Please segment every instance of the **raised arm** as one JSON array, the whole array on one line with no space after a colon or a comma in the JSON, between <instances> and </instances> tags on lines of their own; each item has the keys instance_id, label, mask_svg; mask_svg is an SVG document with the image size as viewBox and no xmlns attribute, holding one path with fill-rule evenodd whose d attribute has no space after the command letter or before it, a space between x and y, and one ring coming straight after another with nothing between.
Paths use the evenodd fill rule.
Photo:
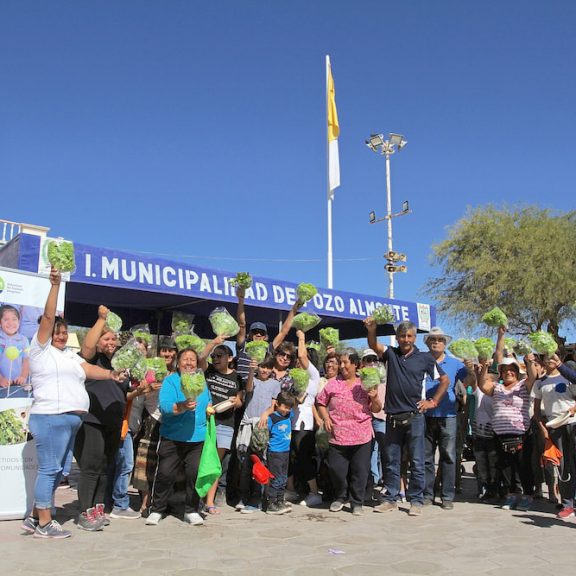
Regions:
<instances>
[{"instance_id":1,"label":"raised arm","mask_svg":"<svg viewBox=\"0 0 576 576\"><path fill-rule=\"evenodd\" d=\"M37 337L39 344L43 345L46 344L51 337L54 329L58 296L61 279L61 273L52 266L49 278L51 285L39 326Z\"/></svg>"},{"instance_id":2,"label":"raised arm","mask_svg":"<svg viewBox=\"0 0 576 576\"><path fill-rule=\"evenodd\" d=\"M296 333L298 340L298 359L302 368L306 370L308 369L309 363L308 355L306 347L305 337L305 333L301 330L297 330Z\"/></svg>"},{"instance_id":3,"label":"raised arm","mask_svg":"<svg viewBox=\"0 0 576 576\"><path fill-rule=\"evenodd\" d=\"M208 366L207 360L211 353L215 347L224 343L226 339L223 335L219 335L207 343L202 352L198 356L198 367L205 371Z\"/></svg>"},{"instance_id":4,"label":"raised arm","mask_svg":"<svg viewBox=\"0 0 576 576\"><path fill-rule=\"evenodd\" d=\"M239 286L236 288L237 300L238 298L237 315L237 322L240 328L240 329L236 337L236 345L238 351L244 346L246 339L246 318L244 302L245 296L245 289Z\"/></svg>"},{"instance_id":5,"label":"raised arm","mask_svg":"<svg viewBox=\"0 0 576 576\"><path fill-rule=\"evenodd\" d=\"M98 319L86 335L82 344L80 353L83 358L90 361L96 354L96 349L98 341L102 334L106 323L106 318L110 310L106 306L100 305L98 309Z\"/></svg>"},{"instance_id":6,"label":"raised arm","mask_svg":"<svg viewBox=\"0 0 576 576\"><path fill-rule=\"evenodd\" d=\"M377 339L376 328L377 326L375 321L372 316L368 316L364 321L364 324L367 330L367 337L368 347L376 352L379 358L383 355L386 349L385 345L379 343Z\"/></svg>"},{"instance_id":7,"label":"raised arm","mask_svg":"<svg viewBox=\"0 0 576 576\"><path fill-rule=\"evenodd\" d=\"M495 382L489 381L487 377L489 364L489 360L482 363L480 371L478 377L478 386L483 393L489 396L493 395L495 387Z\"/></svg>"},{"instance_id":8,"label":"raised arm","mask_svg":"<svg viewBox=\"0 0 576 576\"><path fill-rule=\"evenodd\" d=\"M245 389L246 394L253 392L254 386L254 374L257 367L257 362L255 359L251 359Z\"/></svg>"},{"instance_id":9,"label":"raised arm","mask_svg":"<svg viewBox=\"0 0 576 576\"><path fill-rule=\"evenodd\" d=\"M506 330L506 326L498 326L497 337L495 353L495 359L497 364L501 363L504 357L505 339Z\"/></svg>"},{"instance_id":10,"label":"raised arm","mask_svg":"<svg viewBox=\"0 0 576 576\"><path fill-rule=\"evenodd\" d=\"M303 304L297 300L292 307L283 323L280 331L277 335L272 342L273 349L276 349L284 341L290 330L292 326L292 322L295 315L299 309Z\"/></svg>"}]
</instances>

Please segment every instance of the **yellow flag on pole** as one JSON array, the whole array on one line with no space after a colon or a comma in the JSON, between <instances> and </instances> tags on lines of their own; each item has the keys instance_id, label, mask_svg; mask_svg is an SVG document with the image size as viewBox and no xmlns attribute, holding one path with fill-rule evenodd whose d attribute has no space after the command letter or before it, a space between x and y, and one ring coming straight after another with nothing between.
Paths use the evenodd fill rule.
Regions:
<instances>
[{"instance_id":1,"label":"yellow flag on pole","mask_svg":"<svg viewBox=\"0 0 576 576\"><path fill-rule=\"evenodd\" d=\"M338 147L339 126L335 98L335 91L330 62L327 56L327 127L328 149L328 163L329 193L333 199L333 192L340 184L339 152Z\"/></svg>"}]
</instances>

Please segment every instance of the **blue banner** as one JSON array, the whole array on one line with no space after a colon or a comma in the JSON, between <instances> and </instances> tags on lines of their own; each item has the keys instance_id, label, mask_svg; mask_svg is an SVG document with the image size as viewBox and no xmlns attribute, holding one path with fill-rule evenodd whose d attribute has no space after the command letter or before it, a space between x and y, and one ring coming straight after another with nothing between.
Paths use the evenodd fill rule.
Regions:
<instances>
[{"instance_id":1,"label":"blue banner","mask_svg":"<svg viewBox=\"0 0 576 576\"><path fill-rule=\"evenodd\" d=\"M235 291L229 282L236 274L125 252L75 244L76 262L77 269L70 279L74 282L157 292L232 303L237 301ZM414 322L421 330L429 330L435 322L435 309L430 305L318 288L318 293L303 309L318 315L361 320L372 313L377 306L388 306L398 322L408 320ZM246 291L246 305L283 310L289 310L296 300L296 290L297 284L254 276L253 286Z\"/></svg>"}]
</instances>

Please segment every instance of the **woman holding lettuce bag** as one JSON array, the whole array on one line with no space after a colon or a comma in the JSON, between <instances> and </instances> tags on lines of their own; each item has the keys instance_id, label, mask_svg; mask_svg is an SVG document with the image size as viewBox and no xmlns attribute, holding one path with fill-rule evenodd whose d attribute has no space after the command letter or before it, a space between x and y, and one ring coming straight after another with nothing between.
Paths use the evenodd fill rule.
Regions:
<instances>
[{"instance_id":1,"label":"woman holding lettuce bag","mask_svg":"<svg viewBox=\"0 0 576 576\"><path fill-rule=\"evenodd\" d=\"M298 367L308 372L309 382L302 399L295 406L292 421L292 433L289 471L286 494L286 499L292 499L298 496L295 487L301 484L308 487L309 492L300 504L306 506L317 506L322 504L322 498L319 492L316 477L316 471L317 467L315 455L316 448L314 426L316 422L319 426L322 421L315 408L315 402L318 391L320 376L319 372L315 365L310 361L305 341L305 333L301 330L296 330L298 341Z\"/></svg>"},{"instance_id":2,"label":"woman holding lettuce bag","mask_svg":"<svg viewBox=\"0 0 576 576\"><path fill-rule=\"evenodd\" d=\"M502 324L498 329L496 352L500 382L496 383L488 379L487 374L490 360L483 362L478 383L480 390L485 394L492 397L493 405L493 415L492 426L496 436L498 453L498 465L501 475L503 487L506 491L506 498L502 508L507 510L516 509L523 511L529 510L534 492L534 482L531 464L532 439L529 435L530 425L530 397L533 385L537 377L532 361L533 357L530 353L524 358L528 374L526 378L521 378L520 363L513 357L503 357L505 328Z\"/></svg>"},{"instance_id":3,"label":"woman holding lettuce bag","mask_svg":"<svg viewBox=\"0 0 576 576\"><path fill-rule=\"evenodd\" d=\"M163 381L159 396L159 406L162 416L160 431L160 440L158 444L158 463L153 483L150 512L146 521L146 525L157 525L162 519L166 511L170 494L180 465L184 466L186 481L186 495L184 521L192 525L200 525L205 522L199 512L200 498L195 488L199 464L207 429L206 414L211 411L212 399L208 388L205 384L202 372L198 370L198 357L194 349L184 349L177 352L178 370ZM188 387L189 381L195 388L192 394Z\"/></svg>"},{"instance_id":4,"label":"woman holding lettuce bag","mask_svg":"<svg viewBox=\"0 0 576 576\"><path fill-rule=\"evenodd\" d=\"M206 508L209 514L218 514L219 510L215 505L215 499L216 493L219 488L223 494L226 488L226 482L227 466L224 460L231 448L235 424L235 411L243 405L243 381L232 367L233 355L232 351L227 345L219 344L213 350L211 355L212 363L205 372L207 386L216 405L227 402L231 405L226 409L215 414L217 446L219 456L223 465L222 476L214 484L207 494L206 499ZM219 337L221 342L224 337Z\"/></svg>"},{"instance_id":5,"label":"woman holding lettuce bag","mask_svg":"<svg viewBox=\"0 0 576 576\"><path fill-rule=\"evenodd\" d=\"M23 522L22 529L38 538L61 539L71 536L70 532L62 528L58 522L52 519L51 511L54 501L54 493L59 484L68 454L73 446L75 436L89 407L89 398L85 388L86 377L96 380L123 379L123 375L88 364L79 356L66 348L68 337L68 326L64 319L55 315L61 276L59 271L52 267L50 275L50 289L38 331L31 342L30 355L31 381L34 398L29 423L29 429L35 439L38 462L38 474L35 485L33 514Z\"/></svg>"}]
</instances>

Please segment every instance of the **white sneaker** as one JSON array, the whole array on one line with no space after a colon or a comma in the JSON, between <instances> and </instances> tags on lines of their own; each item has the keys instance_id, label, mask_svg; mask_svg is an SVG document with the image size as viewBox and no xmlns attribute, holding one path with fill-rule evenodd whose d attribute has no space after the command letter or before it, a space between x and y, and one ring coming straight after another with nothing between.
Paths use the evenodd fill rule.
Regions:
<instances>
[{"instance_id":1,"label":"white sneaker","mask_svg":"<svg viewBox=\"0 0 576 576\"><path fill-rule=\"evenodd\" d=\"M203 525L204 521L202 517L199 513L193 512L191 513L186 513L184 516L184 520L185 522L195 526L198 525Z\"/></svg>"},{"instance_id":2,"label":"white sneaker","mask_svg":"<svg viewBox=\"0 0 576 576\"><path fill-rule=\"evenodd\" d=\"M158 525L161 520L162 520L162 515L159 513L152 512L147 518L145 524L148 525Z\"/></svg>"},{"instance_id":3,"label":"white sneaker","mask_svg":"<svg viewBox=\"0 0 576 576\"><path fill-rule=\"evenodd\" d=\"M320 494L310 493L305 497L305 499L300 502L300 505L310 507L320 506L323 502L322 497Z\"/></svg>"}]
</instances>

